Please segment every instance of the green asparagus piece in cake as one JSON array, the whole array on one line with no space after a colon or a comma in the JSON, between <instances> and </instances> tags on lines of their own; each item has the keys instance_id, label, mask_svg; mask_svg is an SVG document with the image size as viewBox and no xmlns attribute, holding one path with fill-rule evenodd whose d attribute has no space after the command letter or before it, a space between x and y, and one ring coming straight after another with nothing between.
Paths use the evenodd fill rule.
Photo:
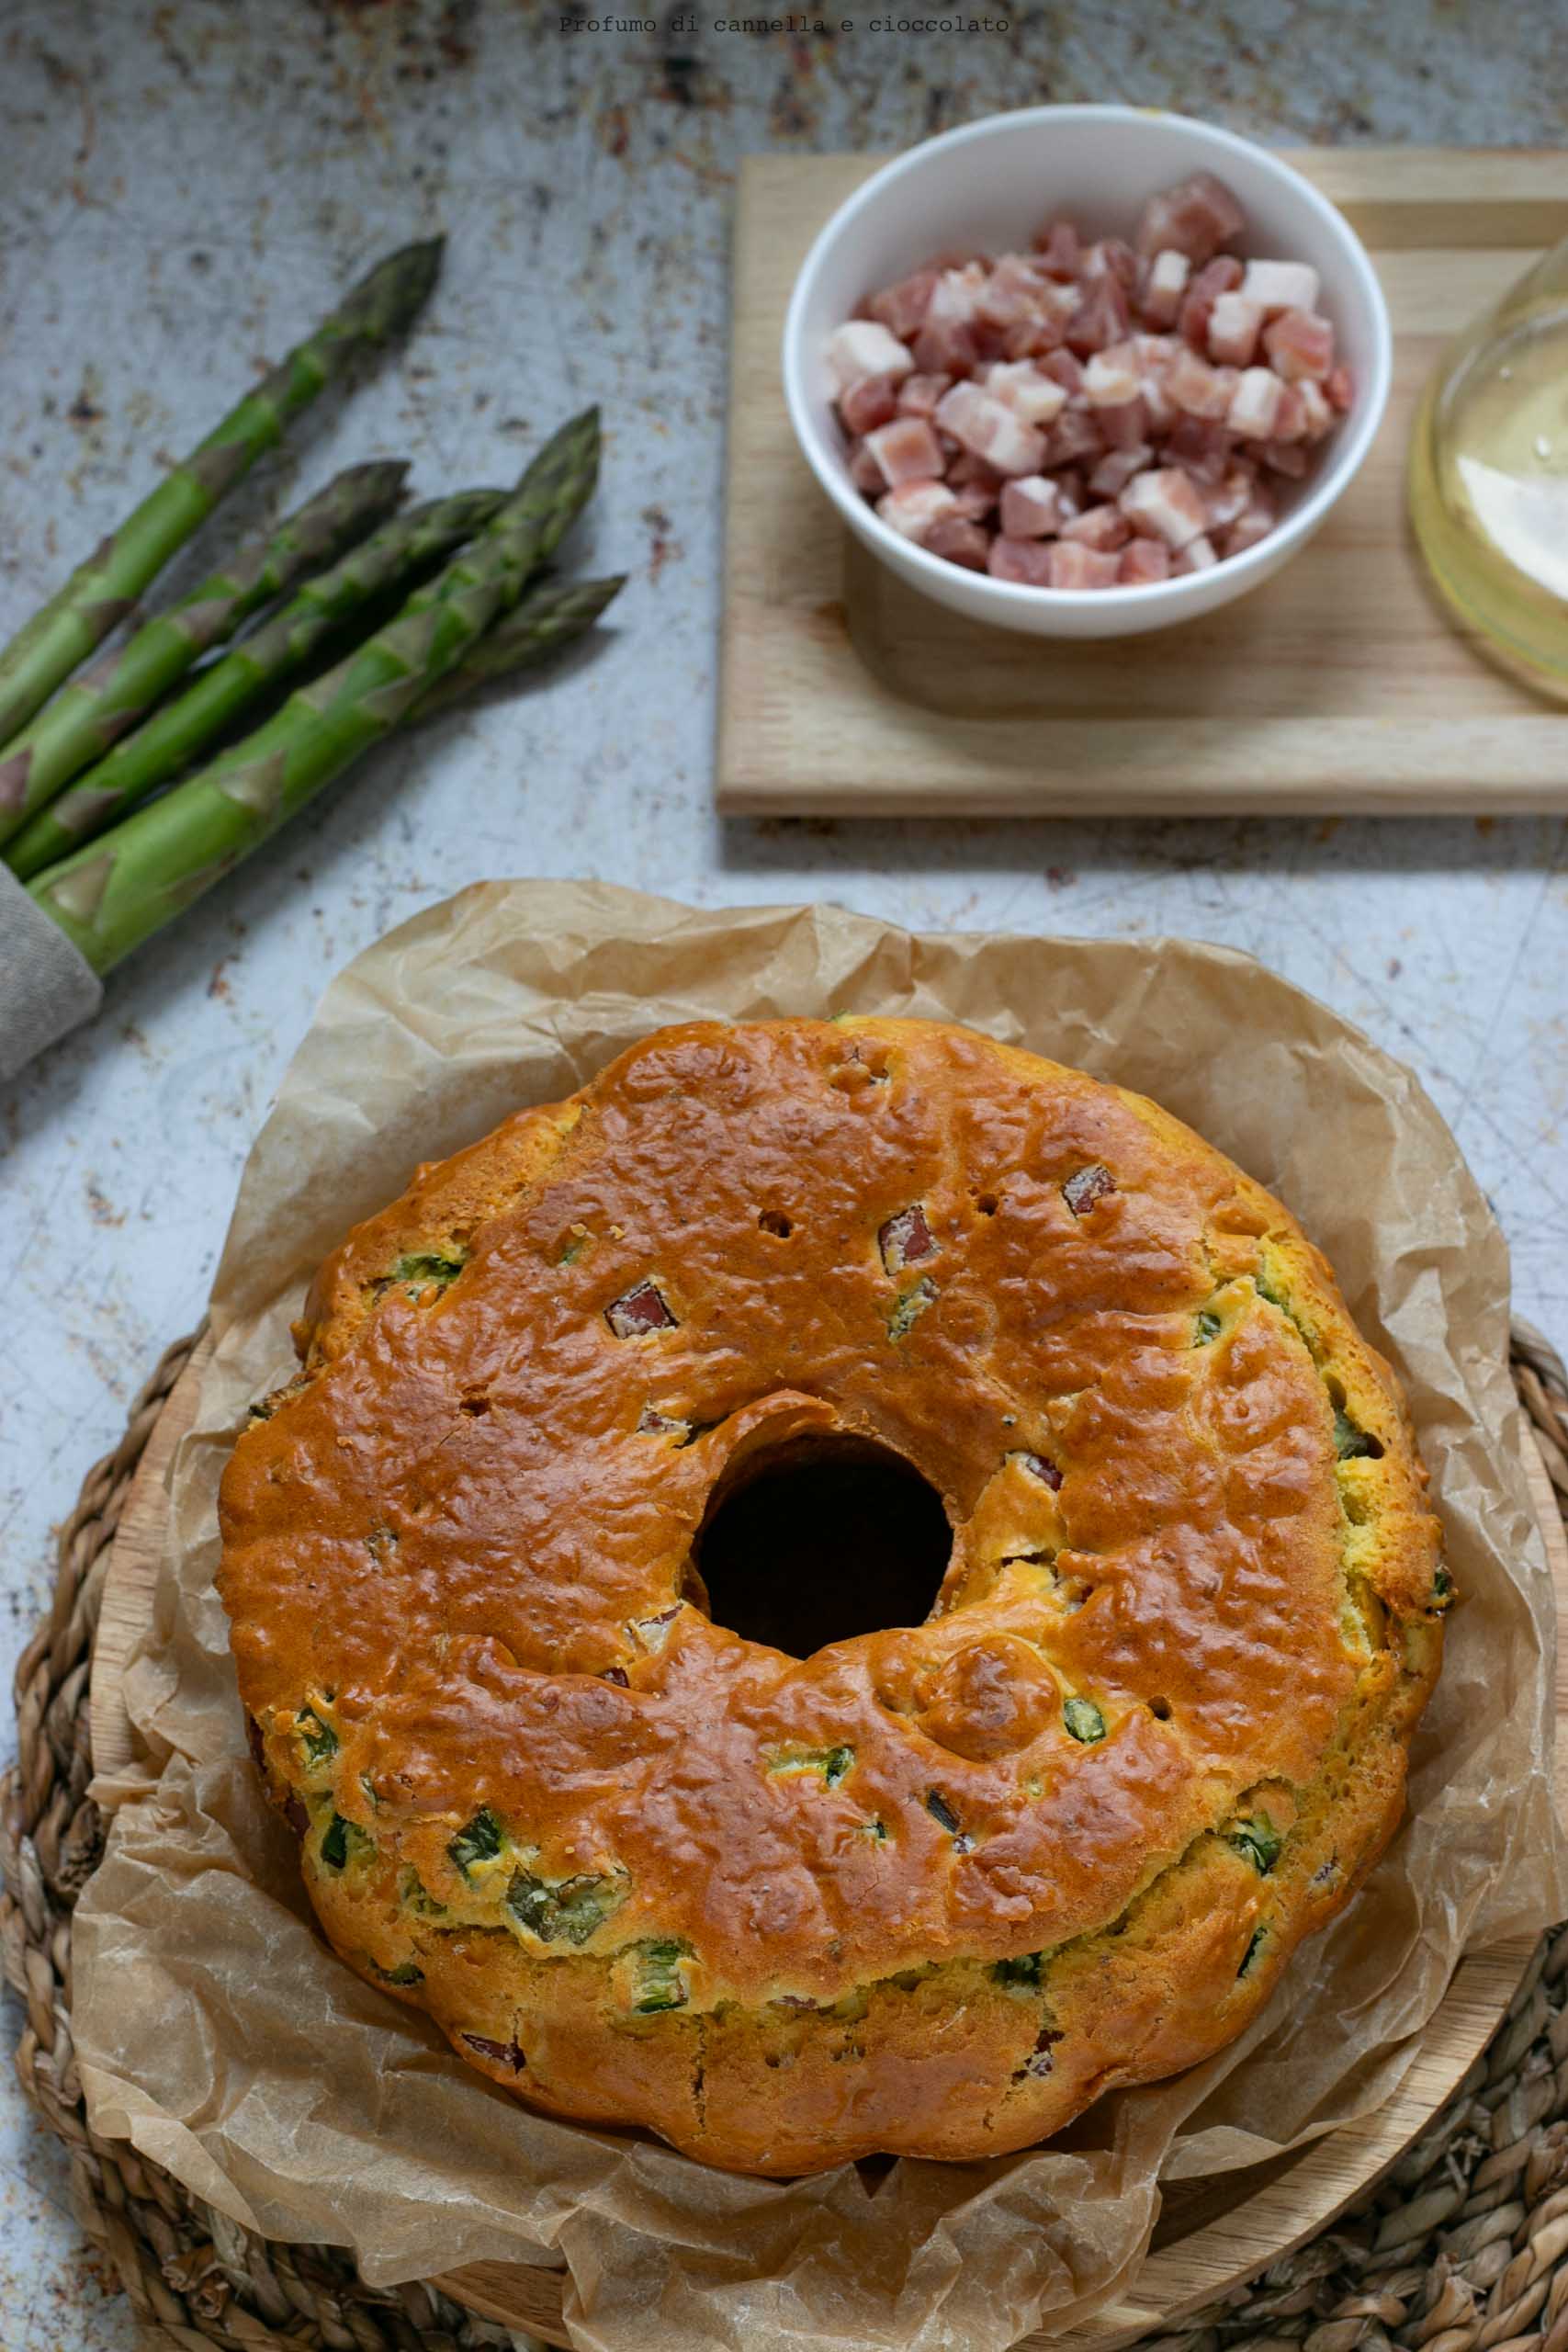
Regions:
<instances>
[{"instance_id":1,"label":"green asparagus piece in cake","mask_svg":"<svg viewBox=\"0 0 1568 2352\"><path fill-rule=\"evenodd\" d=\"M418 718L444 709L471 691L517 671L537 665L592 626L625 584L625 575L578 582L546 582L529 591L513 612L487 633L466 660L425 693L418 705Z\"/></svg>"},{"instance_id":2,"label":"green asparagus piece in cake","mask_svg":"<svg viewBox=\"0 0 1568 2352\"><path fill-rule=\"evenodd\" d=\"M0 749L125 615L158 572L265 451L278 443L290 422L365 345L383 344L410 323L428 297L439 272L444 240L438 238L403 247L373 268L326 319L229 413L193 453L174 469L0 653Z\"/></svg>"},{"instance_id":3,"label":"green asparagus piece in cake","mask_svg":"<svg viewBox=\"0 0 1568 2352\"><path fill-rule=\"evenodd\" d=\"M525 473L516 491L467 549L402 606L399 614L337 667L295 694L271 719L220 758L31 882L32 896L101 974L220 878L407 716L429 686L461 662L492 623L515 605L532 571L552 549L591 491L598 463L597 413L591 412L562 430Z\"/></svg>"},{"instance_id":4,"label":"green asparagus piece in cake","mask_svg":"<svg viewBox=\"0 0 1568 2352\"><path fill-rule=\"evenodd\" d=\"M267 536L256 538L174 606L141 628L126 645L93 663L39 712L0 758L0 842L13 834L149 713L208 650L231 636L248 617L359 539L389 513L400 495L409 468L400 460L349 468Z\"/></svg>"},{"instance_id":5,"label":"green asparagus piece in cake","mask_svg":"<svg viewBox=\"0 0 1568 2352\"><path fill-rule=\"evenodd\" d=\"M286 606L197 678L31 820L3 852L10 869L26 880L65 857L187 766L275 688L297 676L316 651L378 598L419 575L468 540L506 503L504 491L470 490L429 503L393 519L326 571L308 581Z\"/></svg>"}]
</instances>

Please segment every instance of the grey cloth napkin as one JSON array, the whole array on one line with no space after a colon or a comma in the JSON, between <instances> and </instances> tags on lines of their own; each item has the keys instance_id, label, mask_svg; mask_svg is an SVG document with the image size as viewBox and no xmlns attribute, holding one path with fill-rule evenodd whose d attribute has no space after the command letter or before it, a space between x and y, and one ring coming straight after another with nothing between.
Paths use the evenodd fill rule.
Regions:
<instances>
[{"instance_id":1,"label":"grey cloth napkin","mask_svg":"<svg viewBox=\"0 0 1568 2352\"><path fill-rule=\"evenodd\" d=\"M72 942L39 908L21 882L0 863L0 1081L10 1079L48 1046L96 1012L104 994L102 982Z\"/></svg>"}]
</instances>

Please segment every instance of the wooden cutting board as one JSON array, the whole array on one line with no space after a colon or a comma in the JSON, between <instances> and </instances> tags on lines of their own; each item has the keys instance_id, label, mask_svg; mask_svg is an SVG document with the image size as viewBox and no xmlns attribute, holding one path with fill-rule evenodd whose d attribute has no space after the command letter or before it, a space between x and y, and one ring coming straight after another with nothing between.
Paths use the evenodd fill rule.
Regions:
<instances>
[{"instance_id":1,"label":"wooden cutting board","mask_svg":"<svg viewBox=\"0 0 1568 2352\"><path fill-rule=\"evenodd\" d=\"M1178 2322L1314 2235L1403 2152L1449 2096L1501 2020L1535 1947L1529 1937L1466 1955L1423 2035L1422 2045L1398 2093L1374 2114L1250 2171L1168 2185L1151 2251L1125 2295L1066 2335L1024 2338L1014 2352L1110 2352ZM203 1341L168 1399L143 1454L110 1553L93 1658L89 1716L95 1768L101 1776L118 1773L133 1761L136 1743L122 1695L125 1665L152 1622L155 1579L165 1532L168 1479L176 1442L192 1422L211 1343ZM561 2320L563 2272L540 2267L487 2261L441 2275L432 2282L472 2311L558 2346L570 2343ZM1568 1623L1568 1541L1540 1453L1527 1430L1523 1452L1536 1512L1548 1545L1560 1614ZM1558 1801L1568 1812L1568 1653L1558 1666Z\"/></svg>"},{"instance_id":2,"label":"wooden cutting board","mask_svg":"<svg viewBox=\"0 0 1568 2352\"><path fill-rule=\"evenodd\" d=\"M1568 716L1489 664L1450 623L1429 590L1404 517L1404 460L1417 396L1449 337L1483 311L1568 224L1568 153L1351 149L1302 153L1291 159L1345 210L1372 253L1396 331L1394 385L1387 418L1365 468L1322 531L1275 579L1218 613L1146 638L1060 645L968 623L897 581L846 533L810 474L790 432L780 380L779 343L793 278L818 229L883 158L768 156L743 163L735 246L717 806L749 815L1479 813L1568 808Z\"/></svg>"}]
</instances>

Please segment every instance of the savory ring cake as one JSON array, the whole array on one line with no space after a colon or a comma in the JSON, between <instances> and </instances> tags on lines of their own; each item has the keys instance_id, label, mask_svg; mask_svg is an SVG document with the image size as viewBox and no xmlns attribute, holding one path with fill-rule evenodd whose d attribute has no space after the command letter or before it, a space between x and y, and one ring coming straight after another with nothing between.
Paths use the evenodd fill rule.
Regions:
<instances>
[{"instance_id":1,"label":"savory ring cake","mask_svg":"<svg viewBox=\"0 0 1568 2352\"><path fill-rule=\"evenodd\" d=\"M242 1434L222 1484L223 1595L258 1764L299 1832L309 1894L333 1946L361 1974L429 2011L469 2063L547 2112L651 2130L716 2165L785 2176L877 2152L974 2159L1051 2134L1106 2088L1160 2077L1213 2052L1255 2015L1299 1940L1343 1907L1401 1816L1408 1739L1438 1671L1449 1585L1404 1407L1390 1369L1358 1335L1325 1261L1274 1198L1154 1103L945 1023L851 1019L685 1025L651 1035L566 1102L520 1113L355 1229L319 1272L297 1334L304 1368ZM877 1621L887 1478L916 1487L942 1535L923 1620ZM795 1606L859 1628L791 1656ZM814 1462L840 1482L815 1527L791 1514Z\"/></svg>"}]
</instances>

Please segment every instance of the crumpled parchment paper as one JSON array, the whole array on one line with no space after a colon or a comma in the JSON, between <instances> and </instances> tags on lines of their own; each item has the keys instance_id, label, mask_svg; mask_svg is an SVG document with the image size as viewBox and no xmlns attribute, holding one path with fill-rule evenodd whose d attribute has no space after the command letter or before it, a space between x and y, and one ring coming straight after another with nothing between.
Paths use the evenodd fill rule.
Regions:
<instances>
[{"instance_id":1,"label":"crumpled parchment paper","mask_svg":"<svg viewBox=\"0 0 1568 2352\"><path fill-rule=\"evenodd\" d=\"M1185 943L915 935L830 908L701 911L595 884L492 883L425 911L360 956L331 987L248 1162L211 1303L218 1349L176 1464L154 1627L128 1677L129 1704L150 1751L75 1917L73 2029L92 2125L154 2156L224 2213L276 2236L353 2244L367 2279L387 2284L490 2256L569 2267L565 2312L576 2343L611 2352L667 2343L690 2352L831 2346L843 2352L998 2352L1032 2326L1064 2329L1129 2281L1158 2210L1157 2179L1242 2166L1377 2106L1398 2082L1463 1950L1545 1925L1568 1908L1568 1875L1551 1801L1552 1621L1549 1572L1522 1476L1520 1419L1506 1368L1507 1264L1504 1240L1439 1116L1413 1077L1331 1012L1238 954ZM383 1999L336 1962L311 1928L290 1840L254 1786L214 1574L216 1484L247 1404L294 1368L287 1327L318 1260L430 1159L479 1136L520 1103L559 1098L634 1040L667 1022L845 1011L949 1016L1154 1095L1280 1194L1327 1253L1361 1328L1403 1370L1463 1603L1450 1622L1447 1666L1414 1755L1411 1817L1353 1907L1297 1957L1269 2007L1240 2041L1187 2077L1106 2098L1052 2148L964 2166L903 2162L781 2184L725 2176L637 2135L592 2131L534 2115L466 2070L423 2018Z\"/></svg>"}]
</instances>

